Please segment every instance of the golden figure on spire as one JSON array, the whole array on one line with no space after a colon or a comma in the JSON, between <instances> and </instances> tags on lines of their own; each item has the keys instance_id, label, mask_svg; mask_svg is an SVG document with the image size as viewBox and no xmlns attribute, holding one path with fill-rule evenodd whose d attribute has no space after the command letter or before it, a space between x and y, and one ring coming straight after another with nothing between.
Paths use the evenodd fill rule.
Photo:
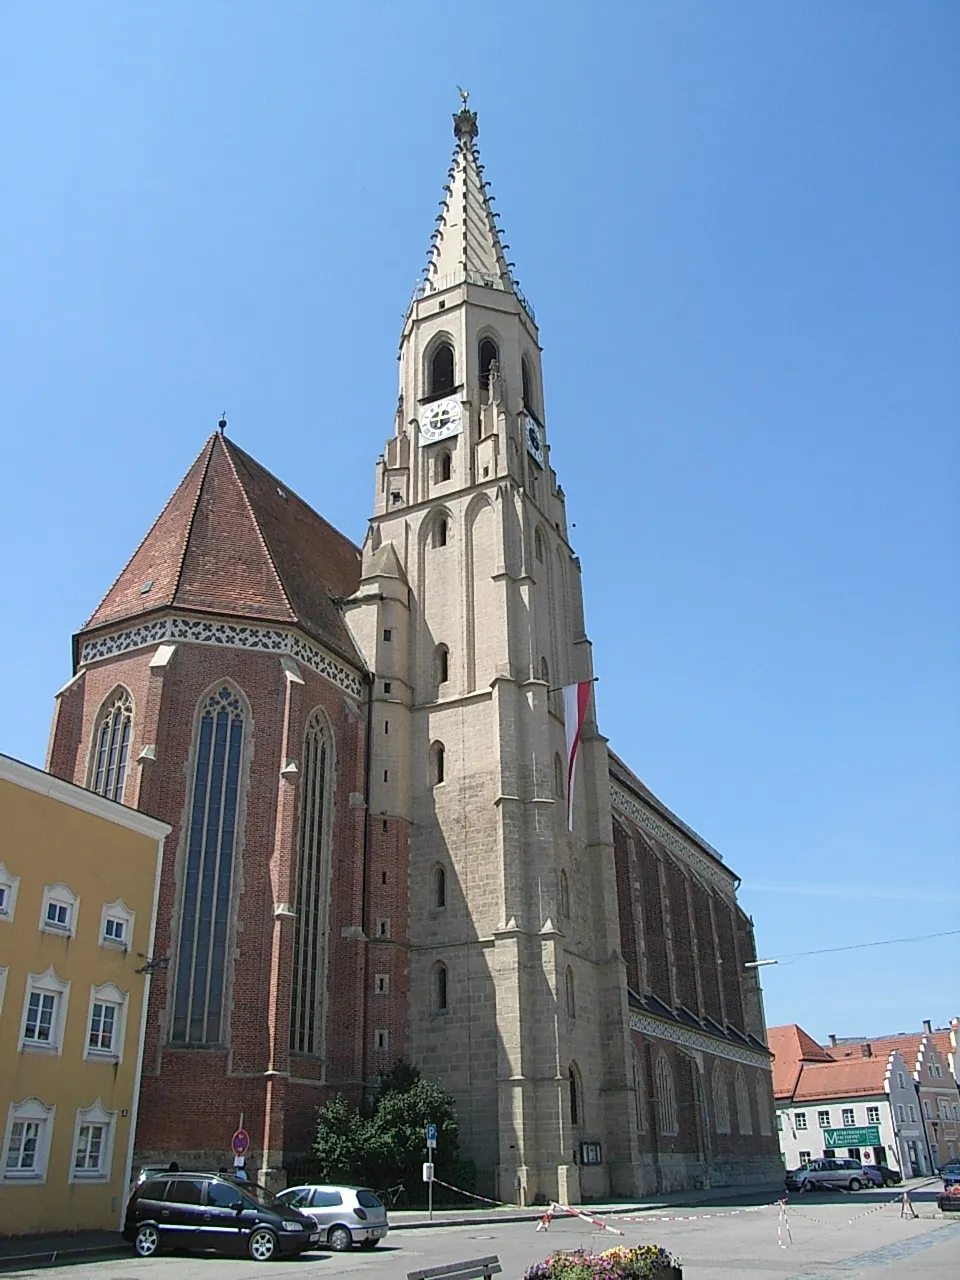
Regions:
<instances>
[{"instance_id":1,"label":"golden figure on spire","mask_svg":"<svg viewBox=\"0 0 960 1280\"><path fill-rule=\"evenodd\" d=\"M457 91L461 99L462 105L462 109L466 110L468 107L469 91L465 91L461 86L457 86Z\"/></svg>"}]
</instances>

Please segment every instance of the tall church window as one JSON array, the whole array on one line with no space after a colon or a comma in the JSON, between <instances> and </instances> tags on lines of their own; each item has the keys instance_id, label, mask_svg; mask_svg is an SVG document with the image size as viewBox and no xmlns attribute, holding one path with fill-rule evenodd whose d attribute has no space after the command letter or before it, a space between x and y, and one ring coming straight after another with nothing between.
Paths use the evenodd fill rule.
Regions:
<instances>
[{"instance_id":1,"label":"tall church window","mask_svg":"<svg viewBox=\"0 0 960 1280\"><path fill-rule=\"evenodd\" d=\"M544 559L544 543L542 534L539 528L536 528L534 536L534 545L535 557L538 562L543 563Z\"/></svg>"},{"instance_id":2,"label":"tall church window","mask_svg":"<svg viewBox=\"0 0 960 1280\"><path fill-rule=\"evenodd\" d=\"M672 1071L665 1056L662 1052L657 1059L655 1073L655 1093L658 1128L663 1135L676 1135L679 1130L675 1090Z\"/></svg>"},{"instance_id":3,"label":"tall church window","mask_svg":"<svg viewBox=\"0 0 960 1280\"><path fill-rule=\"evenodd\" d=\"M759 1131L761 1135L767 1136L771 1134L770 1110L765 1077L762 1072L758 1072L756 1080L756 1097Z\"/></svg>"},{"instance_id":4,"label":"tall church window","mask_svg":"<svg viewBox=\"0 0 960 1280\"><path fill-rule=\"evenodd\" d=\"M714 1065L712 1076L712 1086L715 1131L719 1134L729 1134L731 1128L728 1092L725 1074L719 1062Z\"/></svg>"},{"instance_id":5,"label":"tall church window","mask_svg":"<svg viewBox=\"0 0 960 1280\"><path fill-rule=\"evenodd\" d=\"M738 1130L741 1135L752 1135L753 1129L749 1094L743 1069L738 1066L735 1077L735 1091L737 1110Z\"/></svg>"},{"instance_id":6,"label":"tall church window","mask_svg":"<svg viewBox=\"0 0 960 1280\"><path fill-rule=\"evenodd\" d=\"M536 409L533 379L529 363L525 355L521 361L522 398L525 407L536 413Z\"/></svg>"},{"instance_id":7,"label":"tall church window","mask_svg":"<svg viewBox=\"0 0 960 1280\"><path fill-rule=\"evenodd\" d=\"M572 1126L579 1126L582 1121L583 1110L582 1105L582 1092L577 1068L571 1064L568 1070L568 1089L570 1116Z\"/></svg>"},{"instance_id":8,"label":"tall church window","mask_svg":"<svg viewBox=\"0 0 960 1280\"><path fill-rule=\"evenodd\" d=\"M564 764L559 754L555 754L554 759L554 794L557 799L563 800L565 787L564 776Z\"/></svg>"},{"instance_id":9,"label":"tall church window","mask_svg":"<svg viewBox=\"0 0 960 1280\"><path fill-rule=\"evenodd\" d=\"M433 879L433 886L434 908L444 908L446 905L446 877L444 868L438 865L434 868Z\"/></svg>"},{"instance_id":10,"label":"tall church window","mask_svg":"<svg viewBox=\"0 0 960 1280\"><path fill-rule=\"evenodd\" d=\"M446 645L441 644L437 646L435 662L435 673L437 685L441 686L445 684L449 681L449 651Z\"/></svg>"},{"instance_id":11,"label":"tall church window","mask_svg":"<svg viewBox=\"0 0 960 1280\"><path fill-rule=\"evenodd\" d=\"M565 998L567 1015L573 1020L576 1016L576 1003L574 977L572 969L569 965L565 971Z\"/></svg>"},{"instance_id":12,"label":"tall church window","mask_svg":"<svg viewBox=\"0 0 960 1280\"><path fill-rule=\"evenodd\" d=\"M435 1007L438 1012L445 1012L448 1007L448 971L444 964L438 962L434 974L434 989Z\"/></svg>"},{"instance_id":13,"label":"tall church window","mask_svg":"<svg viewBox=\"0 0 960 1280\"><path fill-rule=\"evenodd\" d=\"M430 388L431 394L437 395L452 391L455 385L455 368L453 348L449 343L443 342L436 348L431 359L430 368Z\"/></svg>"},{"instance_id":14,"label":"tall church window","mask_svg":"<svg viewBox=\"0 0 960 1280\"><path fill-rule=\"evenodd\" d=\"M308 722L303 745L295 910L293 970L291 1000L290 1045L292 1051L309 1054L319 1053L321 1040L321 1005L323 974L323 946L326 930L326 889L328 856L329 798L331 775L331 743L322 713L314 712Z\"/></svg>"},{"instance_id":15,"label":"tall church window","mask_svg":"<svg viewBox=\"0 0 960 1280\"><path fill-rule=\"evenodd\" d=\"M547 658L542 656L540 660L540 679L545 683L549 685L549 666Z\"/></svg>"},{"instance_id":16,"label":"tall church window","mask_svg":"<svg viewBox=\"0 0 960 1280\"><path fill-rule=\"evenodd\" d=\"M560 914L565 918L569 918L570 914L570 904L569 883L567 874L565 870L561 868L560 877Z\"/></svg>"},{"instance_id":17,"label":"tall church window","mask_svg":"<svg viewBox=\"0 0 960 1280\"><path fill-rule=\"evenodd\" d=\"M452 468L452 463L451 454L448 449L444 449L438 452L435 461L435 483L441 483L451 480Z\"/></svg>"},{"instance_id":18,"label":"tall church window","mask_svg":"<svg viewBox=\"0 0 960 1280\"><path fill-rule=\"evenodd\" d=\"M444 547L448 544L449 523L446 517L442 515L436 518L433 528L433 546L436 548Z\"/></svg>"},{"instance_id":19,"label":"tall church window","mask_svg":"<svg viewBox=\"0 0 960 1280\"><path fill-rule=\"evenodd\" d=\"M489 385L491 366L499 363L499 353L495 342L489 338L484 338L479 345L479 370L481 390L486 391Z\"/></svg>"},{"instance_id":20,"label":"tall church window","mask_svg":"<svg viewBox=\"0 0 960 1280\"><path fill-rule=\"evenodd\" d=\"M441 742L434 742L430 750L430 761L431 785L437 785L443 783L445 779L445 748Z\"/></svg>"},{"instance_id":21,"label":"tall church window","mask_svg":"<svg viewBox=\"0 0 960 1280\"><path fill-rule=\"evenodd\" d=\"M241 778L245 712L238 693L226 684L204 701L199 715L176 973L172 1041L181 1043L212 1044L222 1041L224 1030L224 988Z\"/></svg>"},{"instance_id":22,"label":"tall church window","mask_svg":"<svg viewBox=\"0 0 960 1280\"><path fill-rule=\"evenodd\" d=\"M91 790L111 800L122 801L132 727L133 705L129 692L121 687L114 691L102 707L94 734L94 748L89 785Z\"/></svg>"}]
</instances>

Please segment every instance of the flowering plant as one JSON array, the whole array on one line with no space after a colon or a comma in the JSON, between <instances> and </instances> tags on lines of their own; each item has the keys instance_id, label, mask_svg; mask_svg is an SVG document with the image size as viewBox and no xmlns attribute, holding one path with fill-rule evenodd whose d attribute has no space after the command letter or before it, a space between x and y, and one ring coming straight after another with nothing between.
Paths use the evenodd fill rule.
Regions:
<instances>
[{"instance_id":1,"label":"flowering plant","mask_svg":"<svg viewBox=\"0 0 960 1280\"><path fill-rule=\"evenodd\" d=\"M619 1246L598 1255L588 1254L581 1250L558 1252L545 1260L530 1267L525 1273L524 1280L665 1280L671 1274L679 1275L679 1262L663 1248L653 1245L630 1247Z\"/></svg>"}]
</instances>

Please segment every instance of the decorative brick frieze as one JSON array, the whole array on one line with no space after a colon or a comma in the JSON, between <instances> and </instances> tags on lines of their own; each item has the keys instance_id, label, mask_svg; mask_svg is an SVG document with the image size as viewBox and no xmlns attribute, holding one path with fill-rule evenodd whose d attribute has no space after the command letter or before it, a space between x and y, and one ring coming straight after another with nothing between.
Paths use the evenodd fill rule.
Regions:
<instances>
[{"instance_id":1,"label":"decorative brick frieze","mask_svg":"<svg viewBox=\"0 0 960 1280\"><path fill-rule=\"evenodd\" d=\"M697 849L693 842L684 838L652 815L648 809L617 784L611 782L610 792L612 805L633 820L643 829L653 835L672 851L680 856L702 876L729 895L733 890L733 876Z\"/></svg>"},{"instance_id":2,"label":"decorative brick frieze","mask_svg":"<svg viewBox=\"0 0 960 1280\"><path fill-rule=\"evenodd\" d=\"M682 1047L764 1069L770 1070L770 1059L760 1052L736 1045L681 1026L646 1015L631 1010L630 1017L631 1029L651 1038L669 1041Z\"/></svg>"},{"instance_id":3,"label":"decorative brick frieze","mask_svg":"<svg viewBox=\"0 0 960 1280\"><path fill-rule=\"evenodd\" d=\"M82 666L132 650L164 642L196 643L291 655L359 700L362 693L362 679L320 647L292 631L255 625L171 615L83 641L79 660Z\"/></svg>"}]
</instances>

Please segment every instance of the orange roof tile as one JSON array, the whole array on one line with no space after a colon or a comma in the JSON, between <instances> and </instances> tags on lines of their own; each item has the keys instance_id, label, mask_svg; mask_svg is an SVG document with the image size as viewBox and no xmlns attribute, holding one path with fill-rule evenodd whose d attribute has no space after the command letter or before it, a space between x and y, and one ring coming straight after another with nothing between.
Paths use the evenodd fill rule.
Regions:
<instances>
[{"instance_id":1,"label":"orange roof tile","mask_svg":"<svg viewBox=\"0 0 960 1280\"><path fill-rule=\"evenodd\" d=\"M825 1062L831 1060L825 1050L797 1024L789 1024L767 1029L768 1046L774 1055L773 1070L773 1085L775 1098L788 1098L792 1096L800 1074L801 1065L806 1061Z\"/></svg>"},{"instance_id":2,"label":"orange roof tile","mask_svg":"<svg viewBox=\"0 0 960 1280\"><path fill-rule=\"evenodd\" d=\"M820 1063L807 1063L802 1066L793 1094L793 1102L813 1101L819 1099L870 1096L883 1093L889 1055L878 1056Z\"/></svg>"},{"instance_id":3,"label":"orange roof tile","mask_svg":"<svg viewBox=\"0 0 960 1280\"><path fill-rule=\"evenodd\" d=\"M360 574L360 550L245 452L219 432L213 434L115 583L81 631L90 631L168 607L298 626L354 663L364 665L336 602L357 590Z\"/></svg>"}]
</instances>

